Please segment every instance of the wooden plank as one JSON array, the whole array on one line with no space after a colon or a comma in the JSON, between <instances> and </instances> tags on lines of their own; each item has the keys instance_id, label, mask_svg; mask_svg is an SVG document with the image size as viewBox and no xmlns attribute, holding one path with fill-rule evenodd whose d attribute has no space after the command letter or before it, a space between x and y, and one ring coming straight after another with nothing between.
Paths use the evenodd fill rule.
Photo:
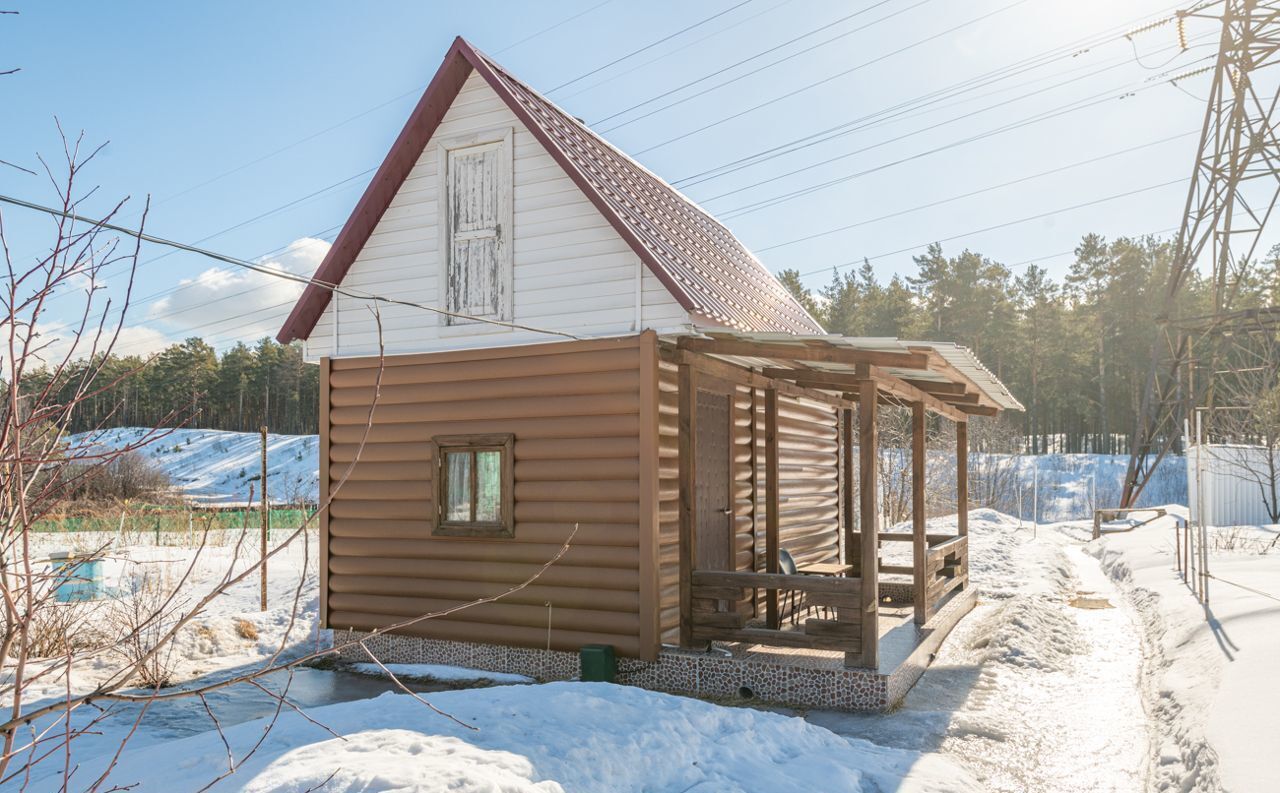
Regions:
<instances>
[{"instance_id":1,"label":"wooden plank","mask_svg":"<svg viewBox=\"0 0 1280 793\"><path fill-rule=\"evenodd\" d=\"M926 428L925 405L921 402L913 402L912 407L911 461L912 519L912 548L914 619L917 624L923 624L926 620L925 586L926 536L925 494Z\"/></svg>"},{"instance_id":2,"label":"wooden plank","mask_svg":"<svg viewBox=\"0 0 1280 793\"><path fill-rule=\"evenodd\" d=\"M842 407L850 405L850 401L838 395L799 386L790 381L768 378L755 371L718 359L688 351L671 347L661 347L662 358L677 365L688 363L706 375L717 377L732 383L765 389L774 388L784 395L802 399L806 399L834 407Z\"/></svg>"},{"instance_id":3,"label":"wooden plank","mask_svg":"<svg viewBox=\"0 0 1280 793\"><path fill-rule=\"evenodd\" d=\"M860 656L857 661L862 667L878 669L878 538L879 530L877 484L877 470L878 444L876 420L878 406L875 388L867 387L862 390L859 402L859 455L861 552L860 561L862 609L861 613L862 633ZM855 659L846 657L846 666ZM860 372L867 373L867 368L860 367Z\"/></svg>"},{"instance_id":4,"label":"wooden plank","mask_svg":"<svg viewBox=\"0 0 1280 793\"><path fill-rule=\"evenodd\" d=\"M939 396L946 395L962 395L966 393L966 385L962 383L950 382L943 382L915 379L904 376L903 381L929 393Z\"/></svg>"},{"instance_id":5,"label":"wooden plank","mask_svg":"<svg viewBox=\"0 0 1280 793\"><path fill-rule=\"evenodd\" d=\"M644 660L655 661L661 648L660 612L659 483L659 437L659 368L656 333L650 330L640 335L639 408L640 419L639 450L639 570L640 578L639 607L639 637L640 657Z\"/></svg>"},{"instance_id":6,"label":"wooden plank","mask_svg":"<svg viewBox=\"0 0 1280 793\"><path fill-rule=\"evenodd\" d=\"M956 465L958 534L963 536L968 534L968 427L966 422L956 423Z\"/></svg>"},{"instance_id":7,"label":"wooden plank","mask_svg":"<svg viewBox=\"0 0 1280 793\"><path fill-rule=\"evenodd\" d=\"M761 428L758 419L760 400L758 389L753 386L749 388L749 416L750 446L748 459L750 495L749 513L751 536L751 566L753 571L760 556L761 527L759 467L760 462L758 458ZM758 614L760 605L753 591L751 608Z\"/></svg>"},{"instance_id":8,"label":"wooden plank","mask_svg":"<svg viewBox=\"0 0 1280 793\"><path fill-rule=\"evenodd\" d=\"M330 436L331 359L327 356L320 359L319 380L320 387L318 416L319 444L319 488L320 498L326 498L330 491ZM329 571L330 509L322 503L319 518L319 618L321 628L331 628L328 622L329 601Z\"/></svg>"},{"instance_id":9,"label":"wooden plank","mask_svg":"<svg viewBox=\"0 0 1280 793\"><path fill-rule=\"evenodd\" d=\"M825 592L817 592L811 591L806 593L806 602L815 606L834 608L848 611L854 617L843 621L852 622L856 620L861 606L860 595L860 590L856 588L847 593ZM849 579L856 582L858 579Z\"/></svg>"},{"instance_id":10,"label":"wooden plank","mask_svg":"<svg viewBox=\"0 0 1280 793\"><path fill-rule=\"evenodd\" d=\"M958 408L946 403L897 377L880 369L872 368L871 373L877 387L881 392L895 396L909 403L914 402L922 402L926 408L955 422L963 422L967 420L967 416Z\"/></svg>"},{"instance_id":11,"label":"wooden plank","mask_svg":"<svg viewBox=\"0 0 1280 793\"><path fill-rule=\"evenodd\" d=\"M734 587L742 589L755 588L809 592L825 592L851 595L860 591L859 579L818 576L792 575L780 573L758 573L742 571L721 571L695 570L691 577L691 585L696 589Z\"/></svg>"},{"instance_id":12,"label":"wooden plank","mask_svg":"<svg viewBox=\"0 0 1280 793\"><path fill-rule=\"evenodd\" d=\"M814 618L804 620L804 631L807 635L814 636L852 638L860 638L861 632L861 625L855 622L844 622L837 620L831 620Z\"/></svg>"},{"instance_id":13,"label":"wooden plank","mask_svg":"<svg viewBox=\"0 0 1280 793\"><path fill-rule=\"evenodd\" d=\"M854 544L855 513L855 492L853 479L854 463L854 418L852 409L846 408L841 410L840 445L842 497L842 523L844 538L844 563L857 565L858 551Z\"/></svg>"},{"instance_id":14,"label":"wooden plank","mask_svg":"<svg viewBox=\"0 0 1280 793\"><path fill-rule=\"evenodd\" d=\"M694 613L693 618L695 630L708 627L738 629L744 627L745 620L743 615L736 612L720 611L714 611L707 613Z\"/></svg>"},{"instance_id":15,"label":"wooden plank","mask_svg":"<svg viewBox=\"0 0 1280 793\"><path fill-rule=\"evenodd\" d=\"M692 596L695 602L701 599L711 601L729 600L736 601L742 597L744 588L739 586L708 586L695 583L692 587Z\"/></svg>"},{"instance_id":16,"label":"wooden plank","mask_svg":"<svg viewBox=\"0 0 1280 793\"><path fill-rule=\"evenodd\" d=\"M732 338L715 338L683 337L678 342L679 348L696 352L720 355L734 355L759 358L772 358L791 361L811 361L893 367L898 368L927 370L930 358L924 353L862 350L822 343L805 344L783 343L773 343Z\"/></svg>"},{"instance_id":17,"label":"wooden plank","mask_svg":"<svg viewBox=\"0 0 1280 793\"><path fill-rule=\"evenodd\" d=\"M814 636L798 631L787 631L763 628L744 628L735 630L731 629L706 627L695 630L695 640L737 642L806 649L821 649L843 651L847 654L855 654L860 652L860 641L854 638Z\"/></svg>"},{"instance_id":18,"label":"wooden plank","mask_svg":"<svg viewBox=\"0 0 1280 793\"><path fill-rule=\"evenodd\" d=\"M879 572L887 574L914 575L915 569L915 565L891 565L881 564L879 567Z\"/></svg>"},{"instance_id":19,"label":"wooden plank","mask_svg":"<svg viewBox=\"0 0 1280 793\"><path fill-rule=\"evenodd\" d=\"M697 374L690 365L682 364L678 368L679 400L678 415L679 525L680 643L682 647L692 647L694 639L691 618L691 599L692 573L696 565L695 544L694 538L696 465L694 450L694 441L696 429L696 400Z\"/></svg>"},{"instance_id":20,"label":"wooden plank","mask_svg":"<svg viewBox=\"0 0 1280 793\"><path fill-rule=\"evenodd\" d=\"M770 388L765 391L765 440L766 494L766 572L772 574L779 573L779 530L780 522L779 477L778 398L776 389ZM766 623L771 628L779 627L778 592L772 589L766 593Z\"/></svg>"}]
</instances>

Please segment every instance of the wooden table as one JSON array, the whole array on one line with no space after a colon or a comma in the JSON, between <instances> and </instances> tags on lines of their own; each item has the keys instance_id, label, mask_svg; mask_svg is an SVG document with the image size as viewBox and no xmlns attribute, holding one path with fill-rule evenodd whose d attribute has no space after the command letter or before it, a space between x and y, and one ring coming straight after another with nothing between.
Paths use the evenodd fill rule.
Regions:
<instances>
[{"instance_id":1,"label":"wooden table","mask_svg":"<svg viewBox=\"0 0 1280 793\"><path fill-rule=\"evenodd\" d=\"M853 566L849 564L837 563L814 563L805 565L797 565L797 571L799 574L837 577L846 575L853 570Z\"/></svg>"}]
</instances>

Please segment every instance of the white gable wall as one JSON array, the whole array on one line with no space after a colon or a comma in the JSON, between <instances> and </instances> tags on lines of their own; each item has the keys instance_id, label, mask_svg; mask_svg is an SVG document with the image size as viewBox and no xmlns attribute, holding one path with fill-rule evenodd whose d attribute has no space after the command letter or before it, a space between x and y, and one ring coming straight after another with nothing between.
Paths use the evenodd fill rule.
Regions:
<instances>
[{"instance_id":1,"label":"white gable wall","mask_svg":"<svg viewBox=\"0 0 1280 793\"><path fill-rule=\"evenodd\" d=\"M514 290L513 323L567 332L579 337L622 335L645 329L674 332L692 322L687 313L614 230L555 161L478 74L473 72L343 281L344 288L442 308L437 234L439 193L437 141L501 127L513 127ZM478 323L448 326L440 314L416 308L378 303L386 352L391 354L554 341L563 337ZM308 359L376 354L378 347L377 327L368 302L335 294L305 344Z\"/></svg>"}]
</instances>

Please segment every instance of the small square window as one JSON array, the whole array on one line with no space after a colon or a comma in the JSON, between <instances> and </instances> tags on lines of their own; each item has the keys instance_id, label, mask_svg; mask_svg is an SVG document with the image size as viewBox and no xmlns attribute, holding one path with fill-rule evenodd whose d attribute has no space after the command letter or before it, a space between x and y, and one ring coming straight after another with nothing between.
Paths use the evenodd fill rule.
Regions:
<instances>
[{"instance_id":1,"label":"small square window","mask_svg":"<svg viewBox=\"0 0 1280 793\"><path fill-rule=\"evenodd\" d=\"M447 536L476 536L513 537L513 466L512 459L513 435L443 436L435 438L436 525L433 534Z\"/></svg>"}]
</instances>

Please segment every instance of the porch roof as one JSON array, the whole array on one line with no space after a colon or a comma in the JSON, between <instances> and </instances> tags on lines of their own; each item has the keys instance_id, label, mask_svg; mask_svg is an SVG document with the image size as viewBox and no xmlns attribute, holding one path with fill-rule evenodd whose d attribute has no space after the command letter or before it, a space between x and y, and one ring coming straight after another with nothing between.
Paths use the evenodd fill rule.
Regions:
<instances>
[{"instance_id":1,"label":"porch roof","mask_svg":"<svg viewBox=\"0 0 1280 793\"><path fill-rule=\"evenodd\" d=\"M849 337L834 334L805 335L771 332L747 332L713 328L698 328L693 332L671 338L679 348L719 358L739 366L759 370L768 377L793 381L810 389L843 393L856 390L855 380L871 377L887 395L906 401L924 400L966 414L990 415L1001 411L1025 409L1009 390L968 348L948 342L902 340L897 338Z\"/></svg>"}]
</instances>

